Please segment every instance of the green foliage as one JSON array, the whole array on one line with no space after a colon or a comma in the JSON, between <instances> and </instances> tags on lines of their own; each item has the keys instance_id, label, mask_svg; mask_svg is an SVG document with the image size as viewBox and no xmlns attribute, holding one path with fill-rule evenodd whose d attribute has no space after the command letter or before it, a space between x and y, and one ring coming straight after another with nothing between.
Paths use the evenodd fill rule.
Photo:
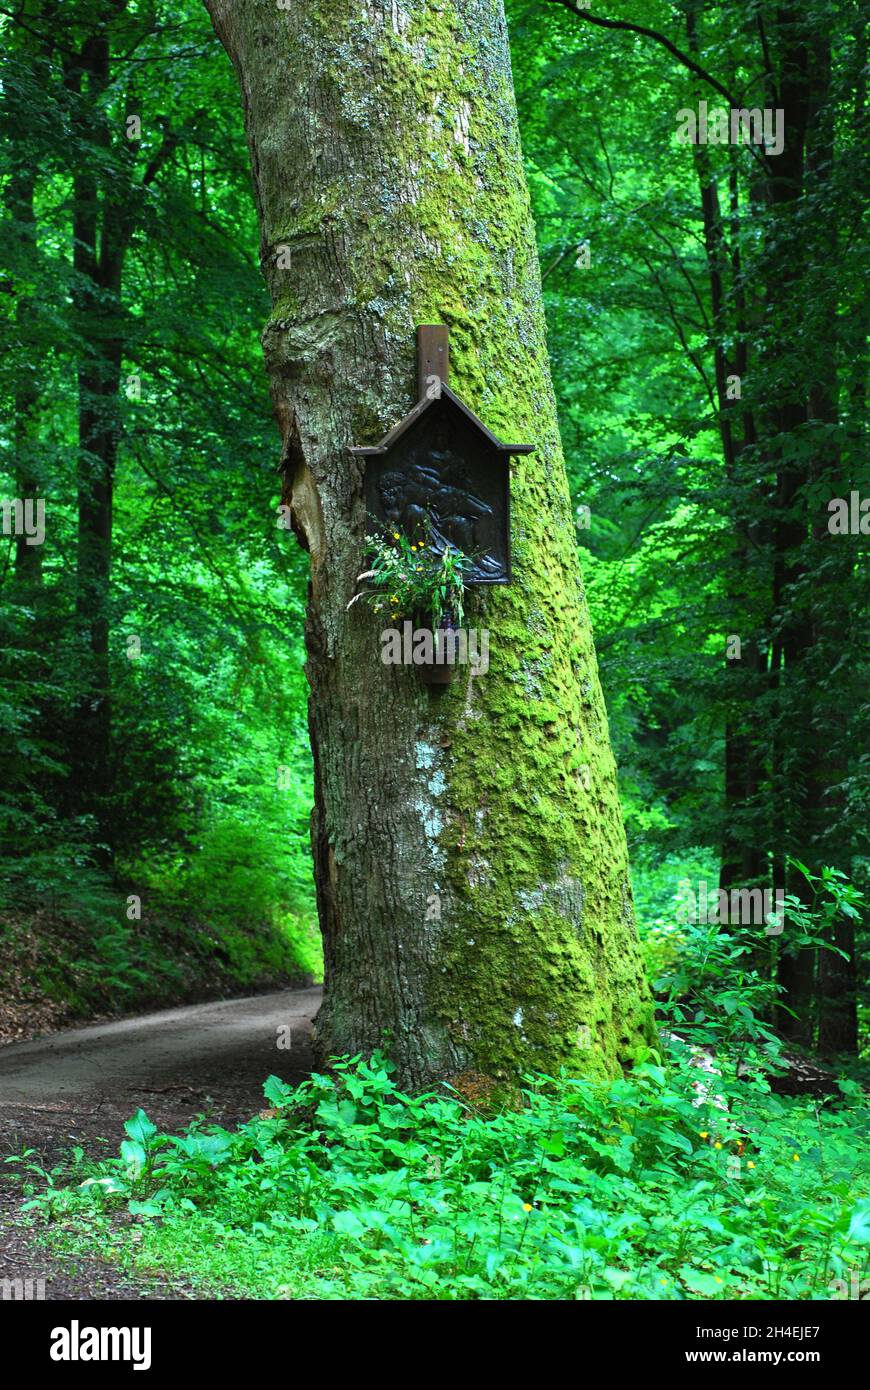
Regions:
<instances>
[{"instance_id":1,"label":"green foliage","mask_svg":"<svg viewBox=\"0 0 870 1390\"><path fill-rule=\"evenodd\" d=\"M308 983L321 978L322 964L319 935L311 921L288 912L250 926L189 914L185 919L174 915L146 896L142 921L127 920L127 898L105 888L99 917L84 913L80 902L64 909L9 912L0 925L0 990L4 1003L0 1032L5 1042L16 1039L22 1030L47 1032L96 1015L113 1015L292 983Z\"/></svg>"},{"instance_id":2,"label":"green foliage","mask_svg":"<svg viewBox=\"0 0 870 1390\"><path fill-rule=\"evenodd\" d=\"M660 1011L688 1045L714 1050L719 1066L736 1075L779 1066L784 1047L773 1025L775 1009L784 1003L778 968L781 958L812 948L844 957L844 952L831 941L832 929L845 917L862 922L867 900L839 871L826 866L815 876L806 870L813 900L805 905L794 894L783 895L782 922L745 924L692 919L684 903L679 903L683 884L715 881L708 862L700 852L692 858L671 857L666 863L636 875L639 888L639 929L647 966Z\"/></svg>"},{"instance_id":3,"label":"green foliage","mask_svg":"<svg viewBox=\"0 0 870 1390\"><path fill-rule=\"evenodd\" d=\"M1 252L9 277L0 308L3 361L0 496L31 488L48 503L38 577L21 573L11 536L0 559L1 906L37 914L35 936L49 935L39 914L64 911L94 924L96 945L75 960L96 982L105 970L126 1004L167 981L116 925L123 889L154 893L167 914L218 926L250 979L254 903L266 940L289 930L307 970L313 905L307 826L311 797L302 629L308 563L276 519L275 450L258 336L267 308L236 84L202 4L133 1L108 19L88 3L60 17L24 0L19 25L0 17L8 52L0 109ZM676 857L718 859L723 843L758 845L763 876L790 851L812 876L826 862L866 885L868 600L866 553L847 538L809 535L829 492L866 486L866 260L856 200L868 156L865 65L856 4L814 0L793 21L830 63L809 95L823 101L809 134L806 176L787 219L766 197L749 150L707 149L722 218L721 311L713 305L710 258L693 152L674 143L675 112L699 99L694 78L658 44L596 27L558 6L508 0L514 75L543 276L554 384L574 503L592 512L577 538L618 764L642 921L660 913L643 890ZM106 813L114 844L74 804L86 650L77 589L79 483L95 461L80 445L82 371L99 373L106 340L121 342L120 389L95 402L117 436L108 621L112 727ZM473 161L462 158L450 176L448 202L414 210L438 235L454 275L413 286L417 318L450 321L454 370L494 424L516 422L511 383L527 362L481 362L471 324L479 298L477 240L457 210L467 207L494 229L491 251L516 258L522 209L496 191L482 218ZM462 563L400 541L376 557L369 596L387 609L463 613ZM792 22L762 5L770 52L734 2L697 12L701 64L738 87L784 59ZM133 226L118 288L86 287L74 258L73 203L82 171L93 177L101 214L123 208ZM510 587L487 600L519 668L482 691L505 729L519 717L508 696L535 691L552 658L547 638L507 624ZM551 730L570 742L573 674L543 711L542 784L558 781ZM639 0L631 16L688 44L688 9ZM742 395L724 413L714 387L718 353L727 364L748 357ZM92 93L76 65L97 31L110 48L107 81ZM728 746L756 750L744 795L725 794L724 763ZM535 541L519 472L514 485L516 555ZM860 923L856 944L860 1018L866 1019L867 936ZM722 648L729 632L743 635L744 655L725 677ZM398 40L384 54L401 94L408 75ZM412 79L440 101L446 74L420 70ZM491 138L487 105L473 92L475 138ZM673 952L666 928L647 933L649 959ZM802 621L813 636L792 664L784 649ZM141 142L125 138L128 112L144 114ZM513 269L523 283L534 258L525 242ZM458 821L470 819L480 795L476 776ZM777 293L782 263L794 267L788 294ZM777 425L771 402L802 409ZM514 334L513 305L490 302ZM481 762L458 738L457 761ZM726 457L725 414L738 447ZM536 847L517 846L518 873Z\"/></svg>"},{"instance_id":4,"label":"green foliage","mask_svg":"<svg viewBox=\"0 0 870 1390\"><path fill-rule=\"evenodd\" d=\"M26 0L18 26L0 18L9 53L0 106L0 185L9 215L0 224L0 250L9 278L0 310L4 371L0 433L0 498L33 491L46 502L46 534L36 574L20 572L13 539L3 535L0 559L0 722L4 751L0 807L0 900L7 1000L31 1004L34 953L41 987L76 1013L176 998L319 973L308 838L311 791L302 636L306 562L292 538L276 524L275 447L258 339L266 298L254 252L257 239L236 86L203 6L132 3L108 18L87 4L59 19ZM118 437L113 483L111 584L107 604L112 729L102 808L112 844L76 805L84 678L92 658L82 633L78 515L80 480L96 463L80 443L81 413L95 404L79 384L82 371L101 376L106 338L117 335L122 347L119 391L100 393L97 407ZM81 171L92 174L102 218L121 211L132 227L119 287L92 293L74 256L73 203ZM77 67L96 31L109 47L109 76L97 93ZM141 925L123 917L128 892L148 904ZM127 113L142 114L142 140L126 139Z\"/></svg>"},{"instance_id":5,"label":"green foliage","mask_svg":"<svg viewBox=\"0 0 870 1390\"><path fill-rule=\"evenodd\" d=\"M608 1082L530 1075L516 1104L494 1113L478 1111L449 1088L413 1098L398 1091L386 1056L343 1058L295 1088L273 1074L262 1088L270 1108L233 1132L197 1120L182 1136L161 1134L141 1111L128 1123L119 1158L90 1165L78 1154L78 1186L65 1186L31 1159L27 1209L77 1232L100 1232L118 1259L175 1270L215 1288L262 1297L629 1299L826 1299L869 1269L870 1102L857 1080L841 1079L825 1100L780 1098L769 1082L782 1068L782 1045L765 1019L779 988L758 943L783 947L747 929L692 922L679 925L656 985L663 1024L659 1051L649 1050L627 1076ZM811 909L786 903L787 923L815 941L838 902L855 903L851 887L826 872L818 877L822 897ZM112 1220L124 1209L139 1221L134 1242Z\"/></svg>"},{"instance_id":6,"label":"green foliage","mask_svg":"<svg viewBox=\"0 0 870 1390\"><path fill-rule=\"evenodd\" d=\"M103 1234L120 1257L196 1275L207 1284L258 1297L504 1298L591 1299L830 1298L830 1280L868 1267L867 1191L870 1111L862 1094L824 1104L778 1100L759 1081L729 1085L728 1111L693 1092L693 1068L677 1053L669 1066L649 1059L627 1078L602 1086L570 1078L529 1077L518 1108L483 1117L449 1093L412 1098L397 1091L384 1057L346 1059L294 1089L271 1077L263 1089L273 1109L232 1132L198 1123L181 1136L158 1134L142 1112L129 1123L119 1159L103 1162L73 1189L51 1186L29 1208ZM122 1207L138 1219L134 1242L112 1228L111 1213Z\"/></svg>"},{"instance_id":7,"label":"green foliage","mask_svg":"<svg viewBox=\"0 0 870 1390\"><path fill-rule=\"evenodd\" d=\"M367 580L370 587L352 596L348 608L362 596L376 611L396 621L422 614L429 616L434 629L447 616L459 627L464 621L464 597L467 577L473 566L473 559L449 545L438 548L429 535L410 538L401 531L392 531L384 535L375 534L367 536L367 551L370 567L358 576L358 581Z\"/></svg>"},{"instance_id":8,"label":"green foliage","mask_svg":"<svg viewBox=\"0 0 870 1390\"><path fill-rule=\"evenodd\" d=\"M867 376L866 235L858 232L870 145L866 96L866 47L858 3L820 0L787 11L765 3L694 6L639 0L615 15L664 35L729 90L758 97L758 73L775 86L790 81L792 44L815 56L802 90L810 120L803 175L790 203L779 204L750 151L727 145L691 148L675 143L677 111L721 100L657 41L602 29L582 13L534 0L507 0L518 106L540 248L554 382L574 503L590 510L577 535L633 851L661 858L699 845L757 850L763 875L792 852L814 870L825 861L865 883L868 776L868 569L864 541L827 534L827 499L870 490L865 407ZM724 761L729 740L741 784L725 793ZM740 377L740 395L722 400L726 372ZM728 635L742 637L742 656L726 661Z\"/></svg>"},{"instance_id":9,"label":"green foliage","mask_svg":"<svg viewBox=\"0 0 870 1390\"><path fill-rule=\"evenodd\" d=\"M36 1019L42 1031L97 1014L117 1013L276 984L322 978L322 948L309 900L310 871L301 835L289 854L273 824L265 820L247 824L240 820L215 822L187 856L149 856L131 867L127 884L92 867L87 844L60 843L7 864L0 875L0 993L5 1005L0 1030L16 1037L17 1019ZM278 822L281 798L301 794L291 786L285 793L269 790Z\"/></svg>"}]
</instances>

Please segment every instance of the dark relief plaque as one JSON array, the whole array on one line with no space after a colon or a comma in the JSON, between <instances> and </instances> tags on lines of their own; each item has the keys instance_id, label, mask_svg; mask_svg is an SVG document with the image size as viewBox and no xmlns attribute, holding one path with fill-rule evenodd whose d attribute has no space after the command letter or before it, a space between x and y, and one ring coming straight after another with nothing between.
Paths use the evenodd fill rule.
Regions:
<instances>
[{"instance_id":1,"label":"dark relief plaque","mask_svg":"<svg viewBox=\"0 0 870 1390\"><path fill-rule=\"evenodd\" d=\"M437 401L386 454L368 459L366 475L366 503L369 514L402 529L411 540L428 539L439 552L450 545L474 560L469 583L506 583L510 576L508 461L478 439L466 422L460 422L444 401Z\"/></svg>"},{"instance_id":2,"label":"dark relief plaque","mask_svg":"<svg viewBox=\"0 0 870 1390\"><path fill-rule=\"evenodd\" d=\"M501 444L445 385L439 395L423 401L375 447L355 449L355 453L366 457L365 498L370 527L372 517L402 531L412 540L428 540L437 551L453 546L474 561L467 582L477 584L498 584L510 581L509 454L531 452L531 446Z\"/></svg>"}]
</instances>

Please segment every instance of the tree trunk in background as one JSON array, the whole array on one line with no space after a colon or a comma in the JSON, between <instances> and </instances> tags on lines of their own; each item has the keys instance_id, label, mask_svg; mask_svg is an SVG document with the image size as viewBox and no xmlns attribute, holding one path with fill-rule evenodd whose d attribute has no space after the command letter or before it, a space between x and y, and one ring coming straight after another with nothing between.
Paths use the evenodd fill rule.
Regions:
<instances>
[{"instance_id":1,"label":"tree trunk in background","mask_svg":"<svg viewBox=\"0 0 870 1390\"><path fill-rule=\"evenodd\" d=\"M44 494L36 459L38 448L35 436L35 417L40 396L34 358L37 350L32 326L34 306L30 295L18 294L15 307L15 330L29 366L17 375L14 390L14 428L16 496L24 501ZM37 250L34 205L35 175L31 169L17 167L9 179L6 188L6 207L20 240L21 269L24 276L34 275ZM15 553L15 594L21 601L34 602L41 586L43 545L29 545L26 534L17 537Z\"/></svg>"},{"instance_id":2,"label":"tree trunk in background","mask_svg":"<svg viewBox=\"0 0 870 1390\"><path fill-rule=\"evenodd\" d=\"M74 304L81 345L78 375L78 522L76 576L76 624L82 665L71 739L71 811L94 818L99 839L98 854L106 866L112 861L114 836L112 720L110 656L110 611L114 482L121 434L121 380L127 327L122 293L125 258L131 238L143 212L145 192L173 154L179 139L168 118L163 123L163 137L139 179L135 179L136 145L125 140L123 128L111 128L107 97L113 82L123 81L129 99L135 80L124 67L124 45L143 41L155 26L155 12L147 7L134 21L125 25L113 52L109 20L98 13L79 53L64 59L64 83L80 107L82 121L94 146L105 154L105 167L97 161L78 168L73 179ZM117 0L114 18L123 19L127 0Z\"/></svg>"},{"instance_id":3,"label":"tree trunk in background","mask_svg":"<svg viewBox=\"0 0 870 1390\"><path fill-rule=\"evenodd\" d=\"M796 273L779 274L776 296L793 285L782 312L796 342L802 331L812 345L804 401L787 401L775 422L781 436L802 432L810 446L782 463L779 475L783 522L777 534L777 599L782 637L781 710L778 740L781 800L784 811L782 848L817 872L825 864L848 867L853 846L843 832L850 767L850 732L843 713L849 702L837 703L840 681L831 681L843 653L861 642L852 615L842 615L842 594L853 581L858 555L852 538L830 537L826 499L849 492L842 471L838 372L840 304L838 200L833 178L836 157L830 43L823 31L802 36L797 17L790 16L791 41L785 52L783 88L786 111L797 111L791 172L773 196L792 242L792 254L782 257ZM824 949L781 956L779 978L794 1017L782 1013L781 1026L786 1036L809 1047L816 1041L823 1052L858 1051L854 928L848 920L836 921L829 938L849 959ZM813 889L795 866L785 875L788 888L810 903ZM798 281L802 259L816 267L811 300L806 301L806 269ZM802 198L800 219L792 205ZM786 90L790 73L796 91Z\"/></svg>"},{"instance_id":4,"label":"tree trunk in background","mask_svg":"<svg viewBox=\"0 0 870 1390\"><path fill-rule=\"evenodd\" d=\"M772 529L772 652L769 679L776 700L771 742L773 887L782 887L787 853L813 862L810 848L816 825L817 802L816 757L805 701L809 694L805 674L812 657L813 622L805 587L810 531L805 487L810 480L808 464L793 445L807 421L807 382L796 344L805 279L806 258L801 225L806 132L809 118L810 82L806 40L808 29L795 6L781 6L775 14L776 69L766 69L765 102L783 110L784 140L780 154L766 156L755 192L765 205L764 314L758 333L753 369L761 379L767 408L759 413L758 441L763 470L775 477L775 505ZM783 1033L793 1042L810 1043L814 1029L815 956L812 950L792 951L786 936L777 970L782 993L776 1018ZM808 902L812 900L810 886L794 868L785 876L785 887Z\"/></svg>"},{"instance_id":5,"label":"tree trunk in background","mask_svg":"<svg viewBox=\"0 0 870 1390\"><path fill-rule=\"evenodd\" d=\"M518 137L502 0L459 0L438 10L418 0L397 4L312 0L283 9L253 0L206 0L241 82L261 231L261 256L274 307L263 338L296 531L311 553L311 587L307 634L311 734L316 773L313 843L326 962L325 1001L316 1025L320 1056L388 1047L404 1085L419 1087L445 1077L475 1095L534 1067L611 1074L654 1034L636 935L615 769L582 588L548 366L536 251ZM415 403L415 323L449 325L453 386L496 434L538 445L512 472L513 584L472 593L467 623L490 631L490 670L472 681L464 667L446 695L429 694L413 670L380 662L379 620L361 603L346 612L363 556L366 527L361 468L347 452L351 444L372 444Z\"/></svg>"},{"instance_id":6,"label":"tree trunk in background","mask_svg":"<svg viewBox=\"0 0 870 1390\"><path fill-rule=\"evenodd\" d=\"M101 186L96 175L88 168L75 174L73 189L74 266L77 273L75 305L84 344L78 375L79 408L78 513L76 588L76 621L82 660L79 697L74 712L71 755L71 785L74 811L94 818L98 837L98 858L107 866L112 860L113 820L110 805L112 785L110 660L109 655L113 495L120 427L119 400L122 359L121 291L124 253L128 235L124 192ZM108 151L111 139L101 101L110 80L110 44L107 32L100 30L85 40L72 81L92 101L94 145Z\"/></svg>"},{"instance_id":7,"label":"tree trunk in background","mask_svg":"<svg viewBox=\"0 0 870 1390\"><path fill-rule=\"evenodd\" d=\"M865 293L849 315L838 322L844 365L844 383L847 453L850 461L849 490L855 485L866 496L868 444L866 384L868 367L867 343L870 336L870 300ZM819 1037L819 1049L826 1052L858 1051L856 942L854 923L842 917L833 929L833 941L851 957L848 964L832 952L822 952L820 964L822 991ZM849 169L856 193L856 220L866 184L870 153L870 110L867 103L867 30L856 18L854 41L853 74L854 107L852 123L857 148L863 152L860 164L850 159ZM859 762L867 743L864 724L856 726L853 703L835 711L845 728L841 744L851 750L853 764ZM848 652L860 651L866 640L866 604L849 604L844 647ZM840 583L840 594L846 593L845 584L853 586L860 567L860 550L864 538L838 537L849 566ZM851 849L851 855L861 862L866 835Z\"/></svg>"},{"instance_id":8,"label":"tree trunk in background","mask_svg":"<svg viewBox=\"0 0 870 1390\"><path fill-rule=\"evenodd\" d=\"M815 450L814 473L821 497L842 495L843 462L837 426L841 417L838 365L839 269L842 237L834 184L836 155L834 103L831 96L831 46L828 36L819 36L813 50L814 119L807 138L807 192L815 207L827 210L824 224L813 218L808 249L819 269L807 327L815 340L831 344L831 350L820 355L809 397L809 416L821 436ZM852 846L837 833L846 819L844 805L849 774L849 701L841 703L824 698L826 674L836 669L842 648L860 650L860 633L854 630L865 618L851 604L849 615L842 615L840 598L854 582L854 573L860 562L860 538L832 537L827 532L827 509L821 500L814 514L813 543L816 554L814 585L822 602L816 604L816 679L812 681L816 702L814 717L819 793L818 854L820 862L845 867L850 863ZM820 950L818 960L818 1048L824 1054L859 1053L855 924L842 914L830 927L830 941L839 950ZM832 613L831 591L838 596Z\"/></svg>"}]
</instances>

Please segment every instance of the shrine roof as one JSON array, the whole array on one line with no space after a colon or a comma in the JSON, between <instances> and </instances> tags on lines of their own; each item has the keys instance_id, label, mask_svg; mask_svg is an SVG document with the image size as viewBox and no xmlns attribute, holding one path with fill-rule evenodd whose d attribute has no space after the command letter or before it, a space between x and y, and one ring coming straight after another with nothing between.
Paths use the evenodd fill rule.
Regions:
<instances>
[{"instance_id":1,"label":"shrine roof","mask_svg":"<svg viewBox=\"0 0 870 1390\"><path fill-rule=\"evenodd\" d=\"M511 444L500 441L448 386L442 382L438 394L425 395L406 416L389 431L377 445L352 447L350 451L354 456L382 455L388 452L407 431L415 424L438 402L445 401L462 415L493 449L506 455L530 454L536 447L530 444Z\"/></svg>"}]
</instances>

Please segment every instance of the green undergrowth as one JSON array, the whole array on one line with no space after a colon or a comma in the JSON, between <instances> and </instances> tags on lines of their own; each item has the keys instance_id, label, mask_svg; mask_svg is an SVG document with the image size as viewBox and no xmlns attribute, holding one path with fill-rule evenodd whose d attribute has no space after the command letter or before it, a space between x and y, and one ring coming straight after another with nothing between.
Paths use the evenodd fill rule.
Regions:
<instances>
[{"instance_id":1,"label":"green undergrowth","mask_svg":"<svg viewBox=\"0 0 870 1390\"><path fill-rule=\"evenodd\" d=\"M244 991L310 983L322 977L322 955L314 911L294 882L283 885L280 873L255 844L235 827L232 836L206 835L199 853L180 865L137 864L113 881L67 847L21 859L0 874L0 1039L9 1041L94 1016L132 1012Z\"/></svg>"},{"instance_id":2,"label":"green undergrowth","mask_svg":"<svg viewBox=\"0 0 870 1390\"><path fill-rule=\"evenodd\" d=\"M447 1089L413 1098L398 1090L385 1057L344 1059L293 1089L272 1076L263 1087L270 1108L232 1132L199 1120L182 1135L161 1135L142 1111L130 1120L119 1157L95 1164L77 1150L75 1174L47 1173L28 1154L9 1160L27 1169L28 1208L49 1240L77 1249L96 1247L126 1269L185 1276L207 1291L262 1298L367 1299L831 1299L866 1277L870 1236L870 1107L857 1082L844 1080L828 1101L777 1098L761 1073L705 1075L687 1045L672 1043L666 1057L653 1055L625 1078L603 1085L569 1077L528 1076L520 1105L491 1116L476 1112Z\"/></svg>"}]
</instances>

